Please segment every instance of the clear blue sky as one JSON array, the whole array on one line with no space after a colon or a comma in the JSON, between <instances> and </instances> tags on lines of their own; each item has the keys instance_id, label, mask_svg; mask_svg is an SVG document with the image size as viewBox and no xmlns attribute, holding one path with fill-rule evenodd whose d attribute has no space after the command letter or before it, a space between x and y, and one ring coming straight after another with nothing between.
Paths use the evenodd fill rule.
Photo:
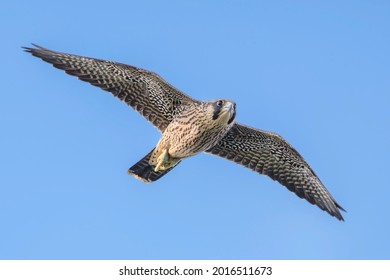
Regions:
<instances>
[{"instance_id":1,"label":"clear blue sky","mask_svg":"<svg viewBox=\"0 0 390 280\"><path fill-rule=\"evenodd\" d=\"M390 35L390 5L387 1L67 1L5 1L0 12L1 52L0 155L0 259L390 259L390 254L390 163ZM344 214L346 222L340 222L294 195L271 179L219 158L203 154L187 160L161 180L148 186L130 176L125 172L157 143L160 134L134 111L107 93L75 79L22 51L20 46L28 46L32 42L59 51L118 61L155 71L176 87L198 99L228 98L237 101L238 121L254 127L279 133L303 155L336 199L348 212Z\"/></svg>"}]
</instances>

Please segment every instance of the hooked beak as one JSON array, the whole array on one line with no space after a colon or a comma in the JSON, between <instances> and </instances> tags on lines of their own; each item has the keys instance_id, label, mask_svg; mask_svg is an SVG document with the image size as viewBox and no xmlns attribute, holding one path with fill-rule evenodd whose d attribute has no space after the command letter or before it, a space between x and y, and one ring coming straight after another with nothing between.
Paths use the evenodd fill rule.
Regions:
<instances>
[{"instance_id":1,"label":"hooked beak","mask_svg":"<svg viewBox=\"0 0 390 280\"><path fill-rule=\"evenodd\" d=\"M231 101L227 102L226 103L223 108L223 112L224 111L229 114L228 115L229 117L228 124L230 124L234 121L236 114L236 106L235 102L229 102Z\"/></svg>"}]
</instances>

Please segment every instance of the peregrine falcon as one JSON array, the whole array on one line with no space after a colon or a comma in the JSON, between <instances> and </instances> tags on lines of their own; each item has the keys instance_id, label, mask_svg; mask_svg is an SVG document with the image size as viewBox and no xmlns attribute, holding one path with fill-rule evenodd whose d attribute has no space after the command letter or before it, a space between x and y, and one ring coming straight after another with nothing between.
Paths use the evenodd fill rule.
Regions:
<instances>
[{"instance_id":1,"label":"peregrine falcon","mask_svg":"<svg viewBox=\"0 0 390 280\"><path fill-rule=\"evenodd\" d=\"M209 101L201 101L193 99L172 86L155 73L129 65L109 61L52 51L34 44L35 48L25 47L25 51L82 80L109 92L113 95L126 103L150 122L163 134L155 148L129 169L128 173L145 182L154 182L169 172L184 159L203 152L219 156L248 168L260 174L266 175L280 183L298 196L317 206L339 220L344 220L339 210L345 211L334 199L308 164L298 152L278 134L257 129L235 122L236 112L236 104L232 101L225 99L221 99Z\"/></svg>"}]
</instances>

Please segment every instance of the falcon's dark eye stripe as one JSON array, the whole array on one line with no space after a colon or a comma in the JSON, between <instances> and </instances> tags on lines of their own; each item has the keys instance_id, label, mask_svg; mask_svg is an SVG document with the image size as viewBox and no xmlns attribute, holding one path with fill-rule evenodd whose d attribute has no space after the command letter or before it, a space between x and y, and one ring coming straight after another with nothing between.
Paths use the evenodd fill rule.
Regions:
<instances>
[{"instance_id":1,"label":"falcon's dark eye stripe","mask_svg":"<svg viewBox=\"0 0 390 280\"><path fill-rule=\"evenodd\" d=\"M222 107L224 103L224 101L223 100L219 100L214 103L214 109L213 120L219 119L218 118L218 117L221 111Z\"/></svg>"},{"instance_id":2,"label":"falcon's dark eye stripe","mask_svg":"<svg viewBox=\"0 0 390 280\"><path fill-rule=\"evenodd\" d=\"M234 120L236 116L236 112L235 111L230 119L229 118L228 124L231 124Z\"/></svg>"},{"instance_id":3,"label":"falcon's dark eye stripe","mask_svg":"<svg viewBox=\"0 0 390 280\"><path fill-rule=\"evenodd\" d=\"M214 120L218 119L218 117L220 113L222 108L218 106L214 106L214 110L213 119Z\"/></svg>"}]
</instances>

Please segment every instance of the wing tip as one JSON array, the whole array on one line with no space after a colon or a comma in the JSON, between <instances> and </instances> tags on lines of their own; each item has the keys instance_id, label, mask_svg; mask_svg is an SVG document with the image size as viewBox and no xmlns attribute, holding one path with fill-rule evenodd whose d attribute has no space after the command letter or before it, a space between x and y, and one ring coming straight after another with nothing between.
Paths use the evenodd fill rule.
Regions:
<instances>
[{"instance_id":1,"label":"wing tip","mask_svg":"<svg viewBox=\"0 0 390 280\"><path fill-rule=\"evenodd\" d=\"M344 218L338 210L336 213L330 214L339 220L340 221L345 222Z\"/></svg>"},{"instance_id":2,"label":"wing tip","mask_svg":"<svg viewBox=\"0 0 390 280\"><path fill-rule=\"evenodd\" d=\"M336 207L336 211L335 212L337 213L333 213L336 215L334 215L339 221L343 221L343 222L345 221L339 210L343 211L343 212L347 213L347 211L336 202L334 200L334 203Z\"/></svg>"},{"instance_id":3,"label":"wing tip","mask_svg":"<svg viewBox=\"0 0 390 280\"><path fill-rule=\"evenodd\" d=\"M22 46L22 49L24 49L24 51L31 53L35 52L33 51L42 50L47 50L47 49L43 47L33 43L30 44L34 47L30 47Z\"/></svg>"}]
</instances>

